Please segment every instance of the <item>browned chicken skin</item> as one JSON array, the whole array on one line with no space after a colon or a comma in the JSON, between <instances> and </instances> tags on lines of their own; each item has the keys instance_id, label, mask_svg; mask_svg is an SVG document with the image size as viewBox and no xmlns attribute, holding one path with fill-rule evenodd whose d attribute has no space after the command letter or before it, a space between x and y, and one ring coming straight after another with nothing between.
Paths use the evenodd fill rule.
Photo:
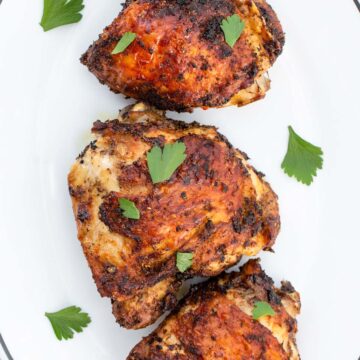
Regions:
<instances>
[{"instance_id":1,"label":"browned chicken skin","mask_svg":"<svg viewBox=\"0 0 360 360\"><path fill-rule=\"evenodd\" d=\"M83 56L81 60L100 81L108 85L112 91L150 103L160 109L183 111L188 111L195 107L218 107L236 104L243 105L264 97L270 83L265 74L281 52L284 44L284 35L280 23L271 7L263 0L136 0L128 1L118 17L104 31ZM223 19L237 13L245 23L245 29L233 48L226 43L220 25ZM114 55L110 54L125 31L136 33L136 39L124 52Z\"/></svg>"},{"instance_id":2,"label":"browned chicken skin","mask_svg":"<svg viewBox=\"0 0 360 360\"><path fill-rule=\"evenodd\" d=\"M241 271L226 274L194 287L177 308L154 332L142 340L131 352L127 359L132 360L240 360L300 360L295 337L297 330L296 317L300 310L300 297L289 282L283 282L280 289L274 287L273 282L262 270L257 260L251 260L242 267ZM275 316L264 316L257 320L253 320L252 313L256 301L264 301L269 303L275 312Z\"/></svg>"},{"instance_id":3,"label":"browned chicken skin","mask_svg":"<svg viewBox=\"0 0 360 360\"><path fill-rule=\"evenodd\" d=\"M83 152L72 167L68 180L79 237L99 291L102 296L110 297L113 302L113 311L120 324L129 328L141 328L153 322L165 311L176 304L176 293L184 278L195 276L214 276L233 265L244 255L253 255L272 246L278 233L280 225L276 195L258 173L248 164L246 155L233 147L213 127L168 120L163 114L141 103L127 109L119 119L106 122L95 121L93 129L96 139ZM167 182L152 184L147 166L146 154L155 144L161 146L178 140L186 144L186 159ZM139 221L122 217L118 203L119 198L125 198L134 202L141 214ZM182 275L176 267L176 252L192 252L194 257L192 267Z\"/></svg>"}]
</instances>

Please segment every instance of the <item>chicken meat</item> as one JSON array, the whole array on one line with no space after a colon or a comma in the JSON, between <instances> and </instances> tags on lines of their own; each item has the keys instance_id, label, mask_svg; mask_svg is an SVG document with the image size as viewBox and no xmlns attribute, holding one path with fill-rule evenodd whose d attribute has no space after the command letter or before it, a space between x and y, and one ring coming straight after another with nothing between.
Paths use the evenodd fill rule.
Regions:
<instances>
[{"instance_id":1,"label":"chicken meat","mask_svg":"<svg viewBox=\"0 0 360 360\"><path fill-rule=\"evenodd\" d=\"M222 275L207 282L193 287L174 312L152 333L141 341L131 352L126 360L214 360L218 359L231 360L300 360L296 344L297 323L296 318L300 310L300 297L289 282L282 282L281 288L275 288L272 281L261 268L258 260L251 260L242 267L241 271ZM273 316L265 315L256 320L253 316L253 309L259 301L268 303L275 313Z\"/></svg>"},{"instance_id":2,"label":"chicken meat","mask_svg":"<svg viewBox=\"0 0 360 360\"><path fill-rule=\"evenodd\" d=\"M80 59L98 79L109 86L112 91L150 103L160 109L188 111L196 107L219 107L231 105L244 105L264 97L269 87L269 80L266 73L281 53L284 45L284 34L277 16L269 4L261 0L127 0L124 8L112 24L108 26ZM236 13L245 22L245 28L232 49L226 42L221 26L223 20ZM136 34L136 38L122 53L112 54L116 44L127 31Z\"/></svg>"},{"instance_id":3,"label":"chicken meat","mask_svg":"<svg viewBox=\"0 0 360 360\"><path fill-rule=\"evenodd\" d=\"M246 154L236 149L214 127L166 119L163 112L141 102L125 109L116 120L102 122L97 120L91 129L97 140L92 141L78 157L69 174L68 181L79 238L100 294L112 298L114 316L120 324L128 328L142 328L155 321L165 310L173 308L177 301L176 294L184 278L195 276L214 276L238 262L242 255L254 255L263 250L270 250L279 231L280 225L277 197L261 174L249 164ZM167 182L153 183L147 166L147 153L155 146L160 146L181 141L186 147L186 158ZM141 214L140 219L136 220L123 216L118 201L123 198L132 201ZM179 252L191 253L193 257L191 268L182 273L177 267L175 255Z\"/></svg>"}]
</instances>

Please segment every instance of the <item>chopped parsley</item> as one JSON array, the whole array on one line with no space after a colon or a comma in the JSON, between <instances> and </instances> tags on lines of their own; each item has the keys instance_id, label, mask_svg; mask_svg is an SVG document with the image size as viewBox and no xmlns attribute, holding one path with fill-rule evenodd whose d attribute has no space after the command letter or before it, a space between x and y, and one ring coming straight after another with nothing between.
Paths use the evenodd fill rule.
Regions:
<instances>
[{"instance_id":1,"label":"chopped parsley","mask_svg":"<svg viewBox=\"0 0 360 360\"><path fill-rule=\"evenodd\" d=\"M176 257L176 265L178 269L180 272L184 272L192 266L193 254L191 253L187 253L177 252Z\"/></svg>"},{"instance_id":2,"label":"chopped parsley","mask_svg":"<svg viewBox=\"0 0 360 360\"><path fill-rule=\"evenodd\" d=\"M120 198L119 201L119 206L122 211L122 215L127 218L133 219L137 220L140 219L140 213L135 204L135 203L129 200L124 198Z\"/></svg>"},{"instance_id":3,"label":"chopped parsley","mask_svg":"<svg viewBox=\"0 0 360 360\"><path fill-rule=\"evenodd\" d=\"M121 38L113 50L111 54L115 55L116 54L121 53L135 40L136 36L136 34L131 32L126 32Z\"/></svg>"},{"instance_id":4,"label":"chopped parsley","mask_svg":"<svg viewBox=\"0 0 360 360\"><path fill-rule=\"evenodd\" d=\"M263 301L259 301L254 304L254 307L252 311L253 319L257 320L262 317L265 316L274 316L275 314L275 312L269 303Z\"/></svg>"}]
</instances>

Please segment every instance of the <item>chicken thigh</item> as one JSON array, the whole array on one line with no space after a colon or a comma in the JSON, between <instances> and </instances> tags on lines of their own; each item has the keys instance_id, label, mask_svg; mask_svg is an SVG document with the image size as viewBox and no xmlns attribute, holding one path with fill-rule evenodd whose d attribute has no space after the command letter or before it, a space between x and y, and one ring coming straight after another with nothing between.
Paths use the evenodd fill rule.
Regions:
<instances>
[{"instance_id":1,"label":"chicken thigh","mask_svg":"<svg viewBox=\"0 0 360 360\"><path fill-rule=\"evenodd\" d=\"M219 107L231 105L244 105L263 97L269 88L269 80L265 74L280 54L284 44L284 35L280 22L271 7L263 0L135 0L127 1L124 8L110 26L106 27L104 31L80 59L99 80L109 86L112 91L150 103L160 109L183 111L188 111L196 107ZM221 26L223 20L235 14L246 24L240 37L232 49L226 42ZM128 32L135 34L136 38L122 53L112 53L119 40Z\"/></svg>"},{"instance_id":2,"label":"chicken thigh","mask_svg":"<svg viewBox=\"0 0 360 360\"><path fill-rule=\"evenodd\" d=\"M222 275L205 283L193 287L190 292L179 305L175 311L151 334L142 340L131 352L127 360L214 360L218 359L233 360L299 360L300 356L297 349L295 336L297 331L296 317L300 310L300 297L289 282L283 282L280 289L274 287L273 282L260 267L258 260L251 260L242 267L241 271ZM259 318L253 316L254 309L260 301L269 304L274 313L266 313Z\"/></svg>"},{"instance_id":3,"label":"chicken thigh","mask_svg":"<svg viewBox=\"0 0 360 360\"><path fill-rule=\"evenodd\" d=\"M120 324L128 328L141 328L155 321L163 312L176 304L176 293L183 279L195 276L214 276L238 262L242 255L253 255L271 248L279 231L280 223L277 197L261 174L249 164L246 154L236 149L214 127L166 119L163 112L139 103L124 110L116 120L95 123L92 130L96 139L85 148L72 167L68 177L69 188L80 241L100 294L112 298L114 315ZM186 158L167 181L153 183L148 167L147 156L154 147L162 148L175 142L184 144ZM119 206L119 199L131 201L139 211L140 219L126 218ZM184 272L179 271L176 259L178 253L192 253L192 266Z\"/></svg>"}]
</instances>

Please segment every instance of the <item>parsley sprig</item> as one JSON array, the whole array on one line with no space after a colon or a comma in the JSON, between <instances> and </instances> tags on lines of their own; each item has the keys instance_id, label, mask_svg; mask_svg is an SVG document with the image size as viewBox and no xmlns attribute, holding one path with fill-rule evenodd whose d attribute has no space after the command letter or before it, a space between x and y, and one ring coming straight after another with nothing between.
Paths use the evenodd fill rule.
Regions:
<instances>
[{"instance_id":1,"label":"parsley sprig","mask_svg":"<svg viewBox=\"0 0 360 360\"><path fill-rule=\"evenodd\" d=\"M91 321L91 319L87 313L81 311L81 307L73 306L68 307L53 313L46 312L45 315L49 320L51 324L55 334L58 340L66 339L64 340L72 339L75 331L78 333L83 331L83 330Z\"/></svg>"},{"instance_id":2,"label":"parsley sprig","mask_svg":"<svg viewBox=\"0 0 360 360\"><path fill-rule=\"evenodd\" d=\"M285 173L291 177L293 176L300 182L309 185L313 182L313 178L317 175L317 170L322 169L323 163L323 152L321 148L308 142L302 138L295 132L291 126L289 126L289 139L287 152L281 166Z\"/></svg>"},{"instance_id":3,"label":"parsley sprig","mask_svg":"<svg viewBox=\"0 0 360 360\"><path fill-rule=\"evenodd\" d=\"M82 17L81 11L84 7L83 0L44 0L44 5L42 18L40 24L44 31L48 31L52 29L63 25L75 23L80 21Z\"/></svg>"},{"instance_id":4,"label":"parsley sprig","mask_svg":"<svg viewBox=\"0 0 360 360\"><path fill-rule=\"evenodd\" d=\"M225 40L228 45L233 48L236 42L239 38L244 29L245 25L245 23L237 14L233 14L233 15L228 17L225 19L223 19L221 25L220 25L225 37Z\"/></svg>"},{"instance_id":5,"label":"parsley sprig","mask_svg":"<svg viewBox=\"0 0 360 360\"><path fill-rule=\"evenodd\" d=\"M169 180L172 175L176 170L183 162L187 158L185 153L186 147L184 143L178 141L171 144L165 144L163 151L159 146L154 146L147 154L147 162L152 181L154 184Z\"/></svg>"}]
</instances>

